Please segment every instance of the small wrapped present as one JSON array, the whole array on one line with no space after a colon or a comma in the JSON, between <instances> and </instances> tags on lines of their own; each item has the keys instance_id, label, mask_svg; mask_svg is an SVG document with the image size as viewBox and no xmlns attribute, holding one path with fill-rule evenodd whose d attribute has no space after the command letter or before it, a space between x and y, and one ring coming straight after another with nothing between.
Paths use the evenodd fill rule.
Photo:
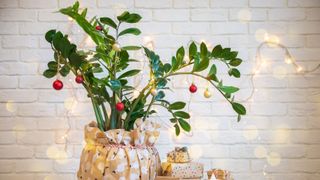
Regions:
<instances>
[{"instance_id":1,"label":"small wrapped present","mask_svg":"<svg viewBox=\"0 0 320 180\"><path fill-rule=\"evenodd\" d=\"M184 163L189 162L191 161L188 151L187 147L175 147L175 150L172 151L167 154L167 162L172 163Z\"/></svg>"},{"instance_id":2,"label":"small wrapped present","mask_svg":"<svg viewBox=\"0 0 320 180\"><path fill-rule=\"evenodd\" d=\"M220 169L213 169L207 172L208 178L210 180L233 180L233 179L229 171Z\"/></svg>"},{"instance_id":3,"label":"small wrapped present","mask_svg":"<svg viewBox=\"0 0 320 180\"><path fill-rule=\"evenodd\" d=\"M165 162L163 163L162 164L162 171L164 176L168 176L180 178L184 178L191 179L189 178L195 179L199 179L202 177L203 173L203 164L195 162L185 163L173 163Z\"/></svg>"}]
</instances>

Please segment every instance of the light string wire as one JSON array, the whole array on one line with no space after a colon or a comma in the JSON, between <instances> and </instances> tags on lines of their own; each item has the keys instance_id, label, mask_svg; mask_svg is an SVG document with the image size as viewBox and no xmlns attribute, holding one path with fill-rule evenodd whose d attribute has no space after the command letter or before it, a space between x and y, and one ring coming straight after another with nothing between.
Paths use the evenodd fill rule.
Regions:
<instances>
[{"instance_id":1,"label":"light string wire","mask_svg":"<svg viewBox=\"0 0 320 180\"><path fill-rule=\"evenodd\" d=\"M277 42L273 42L268 40L265 40L259 45L256 51L255 62L255 67L252 74L249 74L250 81L251 85L252 86L250 95L246 98L240 101L242 102L246 102L252 99L256 90L255 84L254 81L255 76L259 73L263 65L262 58L262 51L264 47L275 47L280 48L283 50L284 50L285 55L284 60L286 64L290 65L290 64L295 68L297 73L303 75L304 75L315 72L316 71L320 68L320 64L319 64L312 68L308 70L299 65L296 60L291 54L289 50L286 46L282 44Z\"/></svg>"}]
</instances>

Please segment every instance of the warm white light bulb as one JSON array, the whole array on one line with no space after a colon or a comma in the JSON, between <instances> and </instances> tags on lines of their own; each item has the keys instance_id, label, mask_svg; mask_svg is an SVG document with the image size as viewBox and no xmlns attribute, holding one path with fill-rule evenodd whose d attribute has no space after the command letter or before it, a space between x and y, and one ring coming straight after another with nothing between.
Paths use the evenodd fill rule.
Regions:
<instances>
[{"instance_id":1,"label":"warm white light bulb","mask_svg":"<svg viewBox=\"0 0 320 180\"><path fill-rule=\"evenodd\" d=\"M300 66L299 65L296 69L298 73L301 72L302 72L303 68Z\"/></svg>"},{"instance_id":2,"label":"warm white light bulb","mask_svg":"<svg viewBox=\"0 0 320 180\"><path fill-rule=\"evenodd\" d=\"M285 58L285 63L290 64L292 64L293 60L291 56L290 55L286 55Z\"/></svg>"}]
</instances>

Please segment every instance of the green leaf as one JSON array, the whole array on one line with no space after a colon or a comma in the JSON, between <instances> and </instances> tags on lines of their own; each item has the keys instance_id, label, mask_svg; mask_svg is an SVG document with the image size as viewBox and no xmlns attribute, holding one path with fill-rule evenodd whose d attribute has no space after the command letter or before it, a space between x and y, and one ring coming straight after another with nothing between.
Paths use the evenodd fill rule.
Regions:
<instances>
[{"instance_id":1,"label":"green leaf","mask_svg":"<svg viewBox=\"0 0 320 180\"><path fill-rule=\"evenodd\" d=\"M238 53L237 51L233 51L229 53L228 58L229 59L235 59L237 57Z\"/></svg>"},{"instance_id":2,"label":"green leaf","mask_svg":"<svg viewBox=\"0 0 320 180\"><path fill-rule=\"evenodd\" d=\"M193 42L192 42L189 47L189 58L190 60L194 59L195 54L196 56L197 51L197 47L195 43Z\"/></svg>"},{"instance_id":3,"label":"green leaf","mask_svg":"<svg viewBox=\"0 0 320 180\"><path fill-rule=\"evenodd\" d=\"M234 59L232 59L229 63L230 65L235 67L239 66L242 62L242 60L238 58Z\"/></svg>"},{"instance_id":4,"label":"green leaf","mask_svg":"<svg viewBox=\"0 0 320 180\"><path fill-rule=\"evenodd\" d=\"M235 111L239 114L241 115L245 115L246 114L246 110L244 106L239 103L233 102L232 101L232 106Z\"/></svg>"},{"instance_id":5,"label":"green leaf","mask_svg":"<svg viewBox=\"0 0 320 180\"><path fill-rule=\"evenodd\" d=\"M220 90L224 92L229 94L234 93L240 90L239 89L239 88L232 86L223 86L218 88L220 89Z\"/></svg>"},{"instance_id":6,"label":"green leaf","mask_svg":"<svg viewBox=\"0 0 320 180\"><path fill-rule=\"evenodd\" d=\"M81 13L81 15L84 19L86 17L87 13L87 8L85 8Z\"/></svg>"},{"instance_id":7,"label":"green leaf","mask_svg":"<svg viewBox=\"0 0 320 180\"><path fill-rule=\"evenodd\" d=\"M194 57L194 61L193 72L199 72L205 70L209 65L209 59L207 55L208 53L207 47L206 47L205 43L201 43L200 48L200 54L201 58L200 60L199 56Z\"/></svg>"},{"instance_id":8,"label":"green leaf","mask_svg":"<svg viewBox=\"0 0 320 180\"><path fill-rule=\"evenodd\" d=\"M98 46L100 46L104 47L105 45L105 40L104 35L99 32L97 32L94 26L78 13L78 9L77 11L76 9L71 7L67 7L67 8L60 9L59 12L68 16L75 20L79 25L91 38Z\"/></svg>"},{"instance_id":9,"label":"green leaf","mask_svg":"<svg viewBox=\"0 0 320 180\"><path fill-rule=\"evenodd\" d=\"M172 110L176 110L183 109L185 107L186 103L184 102L178 101L180 102L176 102L169 105L169 109Z\"/></svg>"},{"instance_id":10,"label":"green leaf","mask_svg":"<svg viewBox=\"0 0 320 180\"><path fill-rule=\"evenodd\" d=\"M167 64L164 64L163 68L166 73L168 73L170 70L171 69L171 65L169 63L165 63Z\"/></svg>"},{"instance_id":11,"label":"green leaf","mask_svg":"<svg viewBox=\"0 0 320 180\"><path fill-rule=\"evenodd\" d=\"M120 22L135 23L139 22L141 20L141 16L137 14L133 13L132 14L126 11L124 12L119 16L117 16L117 18Z\"/></svg>"},{"instance_id":12,"label":"green leaf","mask_svg":"<svg viewBox=\"0 0 320 180\"><path fill-rule=\"evenodd\" d=\"M116 29L117 27L116 23L110 18L108 17L102 17L101 19L100 17L100 22L104 24L108 25L113 28Z\"/></svg>"},{"instance_id":13,"label":"green leaf","mask_svg":"<svg viewBox=\"0 0 320 180\"><path fill-rule=\"evenodd\" d=\"M184 58L185 52L183 47L181 47L177 50L176 54L176 58L178 66L179 67L182 63Z\"/></svg>"},{"instance_id":14,"label":"green leaf","mask_svg":"<svg viewBox=\"0 0 320 180\"><path fill-rule=\"evenodd\" d=\"M214 47L211 53L211 56L215 58L219 57L219 56L222 52L223 49L221 45L218 45Z\"/></svg>"},{"instance_id":15,"label":"green leaf","mask_svg":"<svg viewBox=\"0 0 320 180\"><path fill-rule=\"evenodd\" d=\"M170 121L172 123L176 123L177 121L177 119L175 118L171 118Z\"/></svg>"},{"instance_id":16,"label":"green leaf","mask_svg":"<svg viewBox=\"0 0 320 180\"><path fill-rule=\"evenodd\" d=\"M216 65L214 64L213 63L208 74L208 78L209 77L213 75L216 75L217 71Z\"/></svg>"},{"instance_id":17,"label":"green leaf","mask_svg":"<svg viewBox=\"0 0 320 180\"><path fill-rule=\"evenodd\" d=\"M176 57L173 56L171 62L172 67L172 71L173 71L177 70L179 65L177 61Z\"/></svg>"},{"instance_id":18,"label":"green leaf","mask_svg":"<svg viewBox=\"0 0 320 180\"><path fill-rule=\"evenodd\" d=\"M119 33L119 37L120 36L127 34L130 34L137 35L141 34L141 31L137 28L129 28L127 29L126 29Z\"/></svg>"},{"instance_id":19,"label":"green leaf","mask_svg":"<svg viewBox=\"0 0 320 180\"><path fill-rule=\"evenodd\" d=\"M176 136L179 136L180 132L180 128L178 124L176 124L174 125L175 129Z\"/></svg>"},{"instance_id":20,"label":"green leaf","mask_svg":"<svg viewBox=\"0 0 320 180\"><path fill-rule=\"evenodd\" d=\"M59 42L59 46L62 56L65 58L69 57L70 54L74 47L72 46L71 45L68 39L66 38L68 37L65 37L61 38Z\"/></svg>"},{"instance_id":21,"label":"green leaf","mask_svg":"<svg viewBox=\"0 0 320 180\"><path fill-rule=\"evenodd\" d=\"M48 69L44 71L43 74L46 78L50 78L54 77L57 73L57 70L49 69Z\"/></svg>"},{"instance_id":22,"label":"green leaf","mask_svg":"<svg viewBox=\"0 0 320 180\"><path fill-rule=\"evenodd\" d=\"M224 60L228 60L231 58L229 57L231 52L231 48L225 48L221 51L223 52L218 56L221 58L226 59Z\"/></svg>"},{"instance_id":23,"label":"green leaf","mask_svg":"<svg viewBox=\"0 0 320 180\"><path fill-rule=\"evenodd\" d=\"M164 78L158 78L157 87L159 89L163 89L166 85L167 84L167 80Z\"/></svg>"},{"instance_id":24,"label":"green leaf","mask_svg":"<svg viewBox=\"0 0 320 180\"><path fill-rule=\"evenodd\" d=\"M209 58L206 56L201 57L201 61L200 58L198 56L196 57L195 58L193 69L193 72L199 72L205 70L209 65Z\"/></svg>"},{"instance_id":25,"label":"green leaf","mask_svg":"<svg viewBox=\"0 0 320 180\"><path fill-rule=\"evenodd\" d=\"M58 32L53 36L52 41L53 47L58 50L61 51L60 46L60 42L63 37L63 35L60 31Z\"/></svg>"},{"instance_id":26,"label":"green leaf","mask_svg":"<svg viewBox=\"0 0 320 180\"><path fill-rule=\"evenodd\" d=\"M231 76L235 76L233 77L239 78L241 75L239 70L235 68L231 68L228 72L228 74Z\"/></svg>"},{"instance_id":27,"label":"green leaf","mask_svg":"<svg viewBox=\"0 0 320 180\"><path fill-rule=\"evenodd\" d=\"M64 77L68 75L70 71L70 68L66 65L65 65L60 69L59 73Z\"/></svg>"},{"instance_id":28,"label":"green leaf","mask_svg":"<svg viewBox=\"0 0 320 180\"><path fill-rule=\"evenodd\" d=\"M47 66L48 66L49 69L53 70L57 70L58 66L57 62L53 61L50 61Z\"/></svg>"},{"instance_id":29,"label":"green leaf","mask_svg":"<svg viewBox=\"0 0 320 180\"><path fill-rule=\"evenodd\" d=\"M173 113L175 114L174 115L178 117L184 118L185 119L189 119L190 117L190 116L187 112L181 111L177 111Z\"/></svg>"},{"instance_id":30,"label":"green leaf","mask_svg":"<svg viewBox=\"0 0 320 180\"><path fill-rule=\"evenodd\" d=\"M82 57L75 52L74 52L70 54L69 58L70 64L76 68L77 69L80 67L83 61Z\"/></svg>"},{"instance_id":31,"label":"green leaf","mask_svg":"<svg viewBox=\"0 0 320 180\"><path fill-rule=\"evenodd\" d=\"M76 1L74 5L72 7L73 10L77 12L78 12L79 7L80 5L78 1Z\"/></svg>"},{"instance_id":32,"label":"green leaf","mask_svg":"<svg viewBox=\"0 0 320 180\"><path fill-rule=\"evenodd\" d=\"M117 19L120 21L124 21L124 19L128 18L130 14L128 11L124 11L121 15L117 16Z\"/></svg>"},{"instance_id":33,"label":"green leaf","mask_svg":"<svg viewBox=\"0 0 320 180\"><path fill-rule=\"evenodd\" d=\"M121 82L118 80L112 80L108 81L110 82L110 87L113 91L117 91L121 89Z\"/></svg>"},{"instance_id":34,"label":"green leaf","mask_svg":"<svg viewBox=\"0 0 320 180\"><path fill-rule=\"evenodd\" d=\"M166 96L165 95L163 91L159 91L155 97L155 101L156 99L157 101L162 99Z\"/></svg>"},{"instance_id":35,"label":"green leaf","mask_svg":"<svg viewBox=\"0 0 320 180\"><path fill-rule=\"evenodd\" d=\"M207 56L208 52L208 50L206 45L203 41L200 46L200 50L201 58L203 58Z\"/></svg>"},{"instance_id":36,"label":"green leaf","mask_svg":"<svg viewBox=\"0 0 320 180\"><path fill-rule=\"evenodd\" d=\"M122 47L121 49L129 51L134 50L132 51L136 50L140 50L142 48L139 46L124 46L126 47Z\"/></svg>"},{"instance_id":37,"label":"green leaf","mask_svg":"<svg viewBox=\"0 0 320 180\"><path fill-rule=\"evenodd\" d=\"M45 39L50 43L51 43L56 32L56 30L54 29L50 30L45 34Z\"/></svg>"},{"instance_id":38,"label":"green leaf","mask_svg":"<svg viewBox=\"0 0 320 180\"><path fill-rule=\"evenodd\" d=\"M120 79L128 77L133 76L139 73L141 70L135 69L134 70L130 70L124 73L117 78Z\"/></svg>"},{"instance_id":39,"label":"green leaf","mask_svg":"<svg viewBox=\"0 0 320 180\"><path fill-rule=\"evenodd\" d=\"M184 131L189 132L191 131L191 127L189 123L183 119L179 118L178 120L181 127Z\"/></svg>"}]
</instances>

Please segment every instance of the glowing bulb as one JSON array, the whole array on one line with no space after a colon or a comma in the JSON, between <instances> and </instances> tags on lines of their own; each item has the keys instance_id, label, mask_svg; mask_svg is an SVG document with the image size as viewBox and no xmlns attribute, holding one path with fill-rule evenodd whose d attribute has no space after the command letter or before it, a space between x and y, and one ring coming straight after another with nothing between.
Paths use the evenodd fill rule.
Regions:
<instances>
[{"instance_id":1,"label":"glowing bulb","mask_svg":"<svg viewBox=\"0 0 320 180\"><path fill-rule=\"evenodd\" d=\"M296 71L297 69L298 74L300 72L302 72L303 68L301 66L297 66Z\"/></svg>"},{"instance_id":2,"label":"glowing bulb","mask_svg":"<svg viewBox=\"0 0 320 180\"><path fill-rule=\"evenodd\" d=\"M293 60L292 60L291 56L287 55L285 57L285 63L290 64L292 64Z\"/></svg>"},{"instance_id":3,"label":"glowing bulb","mask_svg":"<svg viewBox=\"0 0 320 180\"><path fill-rule=\"evenodd\" d=\"M279 37L278 37L274 35L270 35L266 34L264 40L265 38L265 41L269 43L267 44L271 47L276 47L279 43L280 42Z\"/></svg>"}]
</instances>

